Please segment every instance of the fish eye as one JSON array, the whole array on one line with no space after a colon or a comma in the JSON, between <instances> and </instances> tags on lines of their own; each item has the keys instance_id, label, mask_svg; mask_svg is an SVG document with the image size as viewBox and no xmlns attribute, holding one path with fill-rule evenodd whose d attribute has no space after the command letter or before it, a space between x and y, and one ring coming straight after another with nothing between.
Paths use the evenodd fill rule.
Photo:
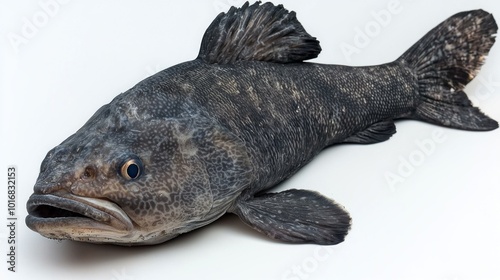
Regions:
<instances>
[{"instance_id":1,"label":"fish eye","mask_svg":"<svg viewBox=\"0 0 500 280\"><path fill-rule=\"evenodd\" d=\"M142 163L139 159L135 158L132 158L127 160L121 165L120 172L121 176L126 179L129 180L137 179L141 174L143 168Z\"/></svg>"}]
</instances>

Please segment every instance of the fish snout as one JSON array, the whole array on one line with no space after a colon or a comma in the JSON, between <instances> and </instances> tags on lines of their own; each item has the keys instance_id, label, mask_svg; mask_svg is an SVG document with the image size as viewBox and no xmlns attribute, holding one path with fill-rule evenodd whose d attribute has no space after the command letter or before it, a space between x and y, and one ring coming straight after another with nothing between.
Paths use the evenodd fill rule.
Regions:
<instances>
[{"instance_id":1,"label":"fish snout","mask_svg":"<svg viewBox=\"0 0 500 280\"><path fill-rule=\"evenodd\" d=\"M54 176L56 175L48 176L41 173L34 186L34 194L49 194L61 191L65 191L70 192L73 184L75 180L73 175L68 173L61 176Z\"/></svg>"}]
</instances>

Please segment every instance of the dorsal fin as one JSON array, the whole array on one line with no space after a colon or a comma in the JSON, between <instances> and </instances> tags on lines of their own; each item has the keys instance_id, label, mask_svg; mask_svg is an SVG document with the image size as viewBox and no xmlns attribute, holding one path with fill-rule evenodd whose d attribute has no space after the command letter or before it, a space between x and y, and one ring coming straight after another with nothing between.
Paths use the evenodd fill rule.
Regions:
<instances>
[{"instance_id":1,"label":"dorsal fin","mask_svg":"<svg viewBox=\"0 0 500 280\"><path fill-rule=\"evenodd\" d=\"M244 60L264 61L282 63L299 62L317 57L321 50L318 40L307 33L297 19L295 12L289 12L282 5L274 6L271 2L260 5L260 1L250 6L247 1L241 8L232 7L228 12L219 14L205 32L198 57L209 63L226 64Z\"/></svg>"}]
</instances>

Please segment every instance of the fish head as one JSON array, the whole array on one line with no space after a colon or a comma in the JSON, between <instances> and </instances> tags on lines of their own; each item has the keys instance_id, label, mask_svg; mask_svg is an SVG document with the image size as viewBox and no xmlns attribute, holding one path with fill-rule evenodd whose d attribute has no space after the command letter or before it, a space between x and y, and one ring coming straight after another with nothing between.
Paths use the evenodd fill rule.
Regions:
<instances>
[{"instance_id":1,"label":"fish head","mask_svg":"<svg viewBox=\"0 0 500 280\"><path fill-rule=\"evenodd\" d=\"M34 191L27 204L28 214L26 221L28 227L46 237L56 239L65 239L96 243L110 243L124 245L156 244L206 224L221 216L229 206L231 198L219 196L220 190L210 185L215 180L221 180L236 173L217 176L224 167L231 172L231 164L237 161L231 153L232 140L222 134L215 132L211 124L189 109L179 110L184 105L161 105L161 96L156 102L153 110L148 102L135 95L122 94L109 104L104 106L78 131L48 153L42 163Z\"/></svg>"}]
</instances>

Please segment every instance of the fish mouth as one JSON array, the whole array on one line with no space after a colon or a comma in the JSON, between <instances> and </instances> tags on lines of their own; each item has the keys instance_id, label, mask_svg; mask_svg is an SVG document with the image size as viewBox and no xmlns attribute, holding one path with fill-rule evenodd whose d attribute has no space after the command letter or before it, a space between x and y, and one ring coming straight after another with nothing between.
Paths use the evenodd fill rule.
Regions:
<instances>
[{"instance_id":1,"label":"fish mouth","mask_svg":"<svg viewBox=\"0 0 500 280\"><path fill-rule=\"evenodd\" d=\"M116 240L121 240L133 230L134 226L133 222L123 210L116 204L106 199L82 197L67 193L57 193L53 194L32 194L27 203L28 216L26 218L26 223L28 227L46 237L56 239L67 239L81 241L100 243L107 243Z\"/></svg>"}]
</instances>

